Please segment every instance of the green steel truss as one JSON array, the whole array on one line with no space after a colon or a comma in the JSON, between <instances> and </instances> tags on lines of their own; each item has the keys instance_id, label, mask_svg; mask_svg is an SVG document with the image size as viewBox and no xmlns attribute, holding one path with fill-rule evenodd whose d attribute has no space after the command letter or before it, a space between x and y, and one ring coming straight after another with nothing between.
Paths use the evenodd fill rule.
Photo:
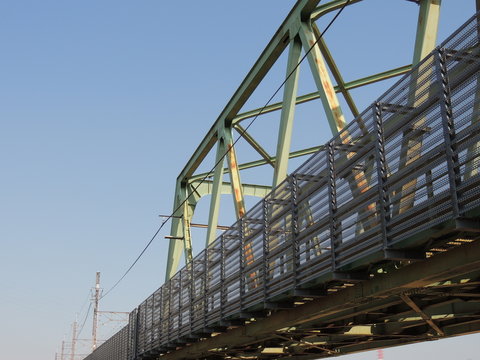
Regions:
<instances>
[{"instance_id":1,"label":"green steel truss","mask_svg":"<svg viewBox=\"0 0 480 360\"><path fill-rule=\"evenodd\" d=\"M204 196L211 195L206 244L210 243L215 239L220 209L220 195L229 193L233 199L236 218L240 218L245 212L244 196L256 196L262 198L269 192L270 186L255 184L244 184L241 180L241 171L259 166L272 166L274 170L272 185L276 186L284 180L287 175L289 159L314 153L320 148L314 147L292 152L290 148L296 105L317 99L321 100L326 118L333 134L344 128L346 123L338 96L343 97L350 111L355 116L359 114L350 90L401 75L408 71L435 47L436 41L441 0L417 0L419 11L415 43L411 64L381 72L355 80L345 81L323 38L313 47L308 56L308 66L317 88L315 92L301 95L297 94L300 57L303 49L306 53L319 37L316 21L345 5L349 1L345 0L322 1L318 0L299 0L279 28L191 157L177 178L173 208L175 212L172 221L166 275L167 280L176 273L183 252L187 263L192 259L191 222L197 203ZM254 109L239 113L257 87L288 47L288 60L286 74L293 72L283 87L283 102L270 105L263 109ZM259 142L246 131L241 124L245 119L280 110L280 121L275 155L269 154ZM259 154L259 160L241 164L237 163L237 151L233 139L234 129ZM197 173L201 164L211 169L216 164L214 174L202 182L207 174ZM208 152L216 150L215 163L206 163ZM351 6L365 0L351 0L346 6ZM224 174L229 174L230 182L224 182ZM412 150L405 143L405 154ZM476 0L477 6L480 6L480 0Z\"/></svg>"}]
</instances>

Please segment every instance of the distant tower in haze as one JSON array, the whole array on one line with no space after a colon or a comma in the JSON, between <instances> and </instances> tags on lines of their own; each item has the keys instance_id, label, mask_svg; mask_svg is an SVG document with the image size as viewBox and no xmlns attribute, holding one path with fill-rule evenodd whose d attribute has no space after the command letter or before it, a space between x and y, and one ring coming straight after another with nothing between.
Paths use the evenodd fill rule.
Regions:
<instances>
[{"instance_id":1,"label":"distant tower in haze","mask_svg":"<svg viewBox=\"0 0 480 360\"><path fill-rule=\"evenodd\" d=\"M99 301L101 296L100 281L100 272L96 272L96 282L94 292L94 299L93 297L94 305L93 321L92 338L92 351L96 349L97 345L97 333L98 321L99 305Z\"/></svg>"},{"instance_id":2,"label":"distant tower in haze","mask_svg":"<svg viewBox=\"0 0 480 360\"><path fill-rule=\"evenodd\" d=\"M72 329L72 340L71 347L70 360L75 360L75 354L77 338L77 316L76 314L76 318L73 324Z\"/></svg>"}]
</instances>

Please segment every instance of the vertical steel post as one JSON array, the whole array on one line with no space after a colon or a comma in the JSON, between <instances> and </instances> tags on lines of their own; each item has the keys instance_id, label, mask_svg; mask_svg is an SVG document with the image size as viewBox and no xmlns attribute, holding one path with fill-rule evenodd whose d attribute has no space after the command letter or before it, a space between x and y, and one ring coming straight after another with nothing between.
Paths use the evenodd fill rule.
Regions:
<instances>
[{"instance_id":1,"label":"vertical steel post","mask_svg":"<svg viewBox=\"0 0 480 360\"><path fill-rule=\"evenodd\" d=\"M291 217L292 215L291 224L291 234L292 238L290 243L292 248L292 266L293 284L295 290L297 286L297 272L299 259L298 258L299 251L298 244L298 202L297 204L298 186L297 179L293 173L289 178L290 182L291 192Z\"/></svg>"},{"instance_id":2,"label":"vertical steel post","mask_svg":"<svg viewBox=\"0 0 480 360\"><path fill-rule=\"evenodd\" d=\"M188 200L184 202L183 209L183 214L182 218L184 250L185 260L185 264L189 264L193 258L192 245L190 227L190 223L191 215L189 209L190 205Z\"/></svg>"},{"instance_id":3,"label":"vertical steel post","mask_svg":"<svg viewBox=\"0 0 480 360\"><path fill-rule=\"evenodd\" d=\"M295 107L298 86L299 70L299 62L301 53L302 45L300 38L295 35L290 41L287 69L286 75L288 78L285 85L284 90L280 123L277 144L276 157L273 184L273 188L277 186L286 178L288 169L288 164L293 127Z\"/></svg>"},{"instance_id":4,"label":"vertical steel post","mask_svg":"<svg viewBox=\"0 0 480 360\"><path fill-rule=\"evenodd\" d=\"M225 141L223 138L219 138L217 145L217 150L216 155L213 186L210 204L210 208L209 213L207 234L206 243L206 247L212 243L215 239L217 230L220 207L221 187L223 182L224 168L224 158L226 151Z\"/></svg>"},{"instance_id":5,"label":"vertical steel post","mask_svg":"<svg viewBox=\"0 0 480 360\"><path fill-rule=\"evenodd\" d=\"M204 306L203 307L203 327L206 328L207 326L208 301L207 293L208 285L207 286L208 278L208 255L207 257L208 248L204 250L204 264L203 285L203 297L204 301L203 302Z\"/></svg>"},{"instance_id":6,"label":"vertical steel post","mask_svg":"<svg viewBox=\"0 0 480 360\"><path fill-rule=\"evenodd\" d=\"M388 246L388 233L387 228L390 218L389 204L388 185L388 175L385 150L385 141L383 129L382 113L381 104L377 102L373 105L374 115L375 143L375 154L377 165L377 174L379 197L380 222L383 246L384 251Z\"/></svg>"},{"instance_id":7,"label":"vertical steel post","mask_svg":"<svg viewBox=\"0 0 480 360\"><path fill-rule=\"evenodd\" d=\"M135 331L134 338L133 351L134 359L136 360L138 355L138 342L139 326L139 322L138 309L137 307L134 311L134 325Z\"/></svg>"},{"instance_id":8,"label":"vertical steel post","mask_svg":"<svg viewBox=\"0 0 480 360\"><path fill-rule=\"evenodd\" d=\"M160 289L160 297L159 302L160 306L159 313L158 333L158 337L159 341L158 342L160 347L161 342L162 337L163 339L163 326L162 326L164 319L163 313L164 293L164 287L163 285Z\"/></svg>"},{"instance_id":9,"label":"vertical steel post","mask_svg":"<svg viewBox=\"0 0 480 360\"><path fill-rule=\"evenodd\" d=\"M167 338L167 343L171 342L172 336L171 338L172 332L172 279L168 280L168 316L167 323L168 321L167 327L168 331Z\"/></svg>"},{"instance_id":10,"label":"vertical steel post","mask_svg":"<svg viewBox=\"0 0 480 360\"><path fill-rule=\"evenodd\" d=\"M420 4L414 52L412 64L415 66L435 48L437 39L438 27L440 14L441 0L420 0Z\"/></svg>"},{"instance_id":11,"label":"vertical steel post","mask_svg":"<svg viewBox=\"0 0 480 360\"><path fill-rule=\"evenodd\" d=\"M226 291L224 283L225 283L225 255L226 257L225 248L225 239L224 235L221 235L220 242L221 247L220 272L220 309L221 319L225 318L224 317L225 306L226 296Z\"/></svg>"},{"instance_id":12,"label":"vertical steel post","mask_svg":"<svg viewBox=\"0 0 480 360\"><path fill-rule=\"evenodd\" d=\"M137 329L139 329L139 333L141 332L142 335L139 340L138 344L138 349L140 354L143 354L145 351L145 306L142 305L146 302L140 304L138 314L138 323L139 325Z\"/></svg>"},{"instance_id":13,"label":"vertical steel post","mask_svg":"<svg viewBox=\"0 0 480 360\"><path fill-rule=\"evenodd\" d=\"M329 142L326 146L326 153L328 165L329 179L328 185L329 187L329 204L330 226L331 252L332 272L336 272L336 254L337 232L338 227L336 219L337 207L336 185L335 176L334 147L334 142Z\"/></svg>"},{"instance_id":14,"label":"vertical steel post","mask_svg":"<svg viewBox=\"0 0 480 360\"><path fill-rule=\"evenodd\" d=\"M244 310L243 309L243 303L245 292L245 279L246 275L245 270L245 251L246 253L245 245L244 222L242 217L238 221L239 230L240 244L239 250L240 249L239 263L240 267L239 270L240 280L239 287L240 285L239 292L240 297L239 299L240 311Z\"/></svg>"},{"instance_id":15,"label":"vertical steel post","mask_svg":"<svg viewBox=\"0 0 480 360\"><path fill-rule=\"evenodd\" d=\"M440 13L441 0L420 0L420 6L416 34L416 38L412 66L416 66L435 48L438 30L438 26ZM404 167L415 161L419 158L419 151L423 143L421 135L416 139L404 140L402 144L400 163L400 167ZM406 211L412 207L414 202L415 192L409 193L410 189L415 189L417 183L417 179L413 179L401 187L401 198L399 202L393 209L393 214L400 214ZM417 78L416 83L412 82L409 103L410 107L415 107L432 94L420 92L417 88L418 84L422 81L418 78L419 68L412 73L412 79ZM420 127L424 124L425 120L421 118L414 123L415 127ZM423 78L428 78L429 72L423 74ZM422 96L417 100L418 94ZM404 133L404 137L409 136Z\"/></svg>"},{"instance_id":16,"label":"vertical steel post","mask_svg":"<svg viewBox=\"0 0 480 360\"><path fill-rule=\"evenodd\" d=\"M181 337L180 336L180 331L182 323L182 310L181 312L182 306L182 280L182 271L180 271L178 275L178 302L177 306L178 314L177 334L177 338Z\"/></svg>"},{"instance_id":17,"label":"vertical steel post","mask_svg":"<svg viewBox=\"0 0 480 360\"><path fill-rule=\"evenodd\" d=\"M445 143L446 156L451 198L453 209L453 214L456 219L460 214L457 189L459 180L459 172L458 155L456 150L455 133L455 128L453 120L453 115L450 88L446 60L446 54L444 49L438 49L435 55L437 69L436 69L438 81L440 85L439 94Z\"/></svg>"},{"instance_id":18,"label":"vertical steel post","mask_svg":"<svg viewBox=\"0 0 480 360\"><path fill-rule=\"evenodd\" d=\"M177 271L181 256L182 250L181 245L183 244L177 239L184 237L183 230L182 217L184 216L181 205L187 197L187 184L181 182L177 182L173 211L174 210L172 221L170 234L175 238L170 240L168 254L165 278L167 282Z\"/></svg>"},{"instance_id":19,"label":"vertical steel post","mask_svg":"<svg viewBox=\"0 0 480 360\"><path fill-rule=\"evenodd\" d=\"M152 349L154 345L153 343L154 339L154 324L155 312L154 314L155 308L155 292L153 292L151 300L151 313L150 330L149 349Z\"/></svg>"},{"instance_id":20,"label":"vertical steel post","mask_svg":"<svg viewBox=\"0 0 480 360\"><path fill-rule=\"evenodd\" d=\"M269 225L268 206L268 202L265 198L262 201L263 231L262 235L263 247L262 249L263 253L263 265L262 269L263 281L263 301L266 302L268 301L268 296L269 274Z\"/></svg>"},{"instance_id":21,"label":"vertical steel post","mask_svg":"<svg viewBox=\"0 0 480 360\"><path fill-rule=\"evenodd\" d=\"M193 333L193 326L194 302L195 298L194 287L194 279L195 275L194 270L194 263L193 261L188 265L191 267L190 274L190 288L189 292L190 300L190 310L189 323L189 327L190 331L189 332L191 336Z\"/></svg>"},{"instance_id":22,"label":"vertical steel post","mask_svg":"<svg viewBox=\"0 0 480 360\"><path fill-rule=\"evenodd\" d=\"M240 172L238 166L237 158L233 140L232 129L231 127L226 127L223 134L226 148L231 187L232 187L232 193L234 200L234 205L237 219L241 218L245 214L246 210L244 201L244 197L243 190L240 177Z\"/></svg>"}]
</instances>

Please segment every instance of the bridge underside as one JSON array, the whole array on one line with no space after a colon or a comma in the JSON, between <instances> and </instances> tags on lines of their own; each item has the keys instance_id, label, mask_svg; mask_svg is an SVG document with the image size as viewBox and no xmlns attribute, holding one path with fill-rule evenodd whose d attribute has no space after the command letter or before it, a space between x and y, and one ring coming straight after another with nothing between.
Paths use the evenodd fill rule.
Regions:
<instances>
[{"instance_id":1,"label":"bridge underside","mask_svg":"<svg viewBox=\"0 0 480 360\"><path fill-rule=\"evenodd\" d=\"M288 301L265 304L265 310L257 313L245 313L242 319L227 321L204 331L219 332L213 336L191 344L182 344L182 348L162 356L162 359L235 359L313 359L373 349L431 340L480 331L480 243L478 230L458 228L450 230L440 230L435 237L437 245L431 257L422 261L405 260L391 263L391 268L369 280L361 280L361 274L349 274L350 278L358 275L358 280L331 279L326 287L300 291ZM235 321L246 321L243 326L235 326Z\"/></svg>"}]
</instances>

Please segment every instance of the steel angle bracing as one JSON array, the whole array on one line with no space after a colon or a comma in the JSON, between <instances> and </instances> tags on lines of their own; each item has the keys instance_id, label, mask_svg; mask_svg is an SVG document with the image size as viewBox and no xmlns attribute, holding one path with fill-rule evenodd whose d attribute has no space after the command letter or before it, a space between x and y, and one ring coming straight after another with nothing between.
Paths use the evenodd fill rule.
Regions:
<instances>
[{"instance_id":1,"label":"steel angle bracing","mask_svg":"<svg viewBox=\"0 0 480 360\"><path fill-rule=\"evenodd\" d=\"M478 171L480 164L480 129L478 103L480 62L479 25L474 17L430 54L312 156L171 278L130 315L129 334L133 334L129 360L144 358L176 359L265 357L309 359L428 340L480 331L480 271L480 178ZM162 294L158 326L153 324L150 308L157 294ZM410 140L415 143L415 155L409 162L402 159L403 145ZM97 350L113 354L121 348L110 342ZM406 198L410 204L401 211L396 210ZM159 340L152 343L151 336L156 330ZM223 183L217 182L217 189L223 188ZM223 162L216 170L224 169Z\"/></svg>"},{"instance_id":2,"label":"steel angle bracing","mask_svg":"<svg viewBox=\"0 0 480 360\"><path fill-rule=\"evenodd\" d=\"M254 167L268 165L274 167L271 183L276 186L286 178L291 158L311 154L311 147L292 151L291 142L294 127L295 109L299 104L321 98L324 114L334 134L346 127L345 116L338 99L343 98L353 116L358 116L358 110L350 90L401 75L410 70L411 64L389 70L380 69L377 73L354 80L346 81L316 23L336 11L363 2L363 0L337 0L321 2L317 0L302 0L297 2L212 126L177 178L174 208L180 216L187 211L184 222L173 219L170 236L178 237L189 233L189 223L194 215L195 205L183 210L177 208L191 197L195 197L195 203L207 195L213 195L208 219L214 230L220 209L220 194L231 195L235 210L231 218L237 218L246 212L244 196L254 194L264 195L265 185L260 180L244 185L241 180L241 172ZM289 56L285 71L286 77L282 103L269 104L259 109L244 109L244 106L272 68L278 63L281 56L288 49ZM412 58L414 65L433 48L437 32L440 2L436 0L421 0L419 4L419 21ZM279 131L276 143L276 154L270 154L263 143L253 135L241 122L255 120L263 114L279 110ZM186 254L187 262L191 251L191 238L183 242L171 241L167 263L166 279L170 278L177 270L182 251ZM299 67L306 68L302 71L312 77L317 85L317 92L297 95ZM244 145L237 147L232 132L233 128L259 156L258 160L239 162L243 157ZM350 182L351 189L368 189L369 180L364 171L357 171L356 175ZM220 170L218 150L221 146L226 159L226 168ZM302 48L307 55L309 66L300 66ZM217 150L216 165L208 162L208 154ZM206 243L213 242L217 232L209 229ZM230 185L223 186L222 174L230 174ZM374 163L373 158L364 169L369 175ZM210 173L197 172L201 166L213 169ZM211 181L214 186L209 188L199 185L204 181ZM343 144L349 145L349 135L344 135ZM362 231L366 225L358 225L357 231ZM366 206L365 215L373 209ZM406 194L404 202L409 200Z\"/></svg>"}]
</instances>

